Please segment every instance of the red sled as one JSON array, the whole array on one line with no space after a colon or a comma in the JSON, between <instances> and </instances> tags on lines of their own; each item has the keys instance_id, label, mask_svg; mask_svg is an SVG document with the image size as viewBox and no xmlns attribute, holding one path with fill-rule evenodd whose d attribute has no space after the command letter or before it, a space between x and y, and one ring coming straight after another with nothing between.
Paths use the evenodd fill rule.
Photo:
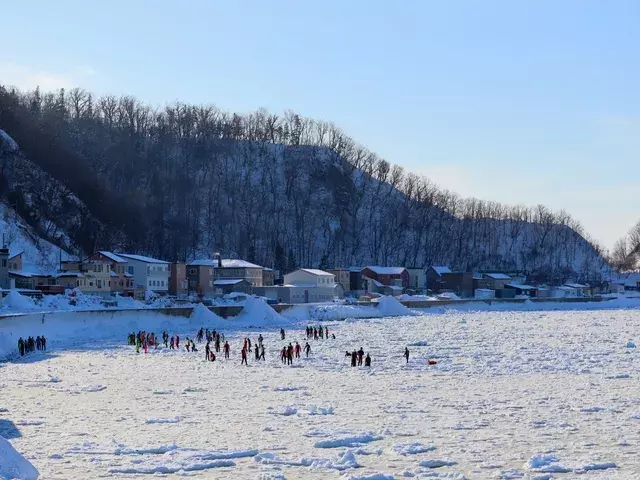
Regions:
<instances>
[{"instance_id":1,"label":"red sled","mask_svg":"<svg viewBox=\"0 0 640 480\"><path fill-rule=\"evenodd\" d=\"M433 360L428 360L428 365L436 365L437 363L437 361Z\"/></svg>"}]
</instances>

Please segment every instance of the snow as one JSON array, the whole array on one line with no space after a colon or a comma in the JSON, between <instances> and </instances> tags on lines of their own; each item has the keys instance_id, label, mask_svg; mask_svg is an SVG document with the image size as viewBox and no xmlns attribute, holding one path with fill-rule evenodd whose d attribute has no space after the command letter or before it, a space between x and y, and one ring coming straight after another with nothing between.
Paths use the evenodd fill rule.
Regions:
<instances>
[{"instance_id":1,"label":"snow","mask_svg":"<svg viewBox=\"0 0 640 480\"><path fill-rule=\"evenodd\" d=\"M432 266L431 268L440 276L445 273L452 273L449 267L443 266Z\"/></svg>"},{"instance_id":2,"label":"snow","mask_svg":"<svg viewBox=\"0 0 640 480\"><path fill-rule=\"evenodd\" d=\"M36 307L35 301L30 297L22 295L15 290L10 290L8 294L4 297L3 306L7 308L18 310L30 310Z\"/></svg>"},{"instance_id":3,"label":"snow","mask_svg":"<svg viewBox=\"0 0 640 480\"><path fill-rule=\"evenodd\" d=\"M214 281L214 285L217 286L231 285L235 285L243 281L242 279L219 279Z\"/></svg>"},{"instance_id":4,"label":"snow","mask_svg":"<svg viewBox=\"0 0 640 480\"><path fill-rule=\"evenodd\" d=\"M510 280L511 278L510 276L505 274L499 273L485 273L484 276L495 280Z\"/></svg>"},{"instance_id":5,"label":"snow","mask_svg":"<svg viewBox=\"0 0 640 480\"><path fill-rule=\"evenodd\" d=\"M325 271L316 269L309 269L303 268L301 270L307 273L318 276L334 276L334 275Z\"/></svg>"},{"instance_id":6,"label":"snow","mask_svg":"<svg viewBox=\"0 0 640 480\"><path fill-rule=\"evenodd\" d=\"M381 296L377 301L379 313L383 316L396 316L411 315L414 313L405 306L400 303L397 299L392 296Z\"/></svg>"},{"instance_id":7,"label":"snow","mask_svg":"<svg viewBox=\"0 0 640 480\"><path fill-rule=\"evenodd\" d=\"M39 473L33 465L15 450L9 441L0 436L0 480L10 480L14 479L29 480L35 480L39 477Z\"/></svg>"},{"instance_id":8,"label":"snow","mask_svg":"<svg viewBox=\"0 0 640 480\"><path fill-rule=\"evenodd\" d=\"M140 255L132 254L127 254L121 253L117 255L125 260L134 260L139 261L144 263L161 264L168 264L168 262L166 261L153 258Z\"/></svg>"},{"instance_id":9,"label":"snow","mask_svg":"<svg viewBox=\"0 0 640 480\"><path fill-rule=\"evenodd\" d=\"M372 266L365 267L370 270L379 275L401 275L406 269L403 267L392 267Z\"/></svg>"},{"instance_id":10,"label":"snow","mask_svg":"<svg viewBox=\"0 0 640 480\"><path fill-rule=\"evenodd\" d=\"M15 140L2 129L0 129L0 147L7 150L11 152L15 152L19 150L18 144L15 141Z\"/></svg>"},{"instance_id":11,"label":"snow","mask_svg":"<svg viewBox=\"0 0 640 480\"><path fill-rule=\"evenodd\" d=\"M108 258L114 262L119 263L127 263L126 259L120 256L108 251L98 251L97 253L101 254L103 256Z\"/></svg>"},{"instance_id":12,"label":"snow","mask_svg":"<svg viewBox=\"0 0 640 480\"><path fill-rule=\"evenodd\" d=\"M287 318L286 341L280 341L278 326L248 318L221 320L203 306L190 318L166 316L145 309L138 312L58 312L44 319L39 314L0 319L0 343L24 332L51 334L49 351L0 365L0 425L11 421L21 433L11 443L41 471L43 478L82 479L114 476L189 475L199 478L374 478L554 478L633 478L640 469L638 428L640 388L636 381L640 358L623 346L640 328L639 308L575 309L571 310L506 310L468 311L440 309L417 316L372 318L345 322L323 321L337 339L311 341L312 356L294 360L294 368L283 366L276 354L288 342L304 342L304 327ZM199 327L218 324L232 346L231 361L205 362L203 345L196 354L159 348L138 355L124 343L127 332L144 328L192 338ZM241 367L239 351L244 337L256 340L259 332L264 336L268 359ZM361 347L372 356L372 368L351 368L343 352ZM413 351L408 365L402 357L405 344L428 343ZM438 359L437 366L427 366L429 357Z\"/></svg>"}]
</instances>

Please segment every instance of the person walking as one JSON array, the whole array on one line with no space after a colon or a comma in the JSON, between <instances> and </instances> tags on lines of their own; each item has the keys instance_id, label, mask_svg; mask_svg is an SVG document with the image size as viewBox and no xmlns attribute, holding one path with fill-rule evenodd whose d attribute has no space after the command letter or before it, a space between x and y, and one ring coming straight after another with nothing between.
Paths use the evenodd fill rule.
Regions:
<instances>
[{"instance_id":1,"label":"person walking","mask_svg":"<svg viewBox=\"0 0 640 480\"><path fill-rule=\"evenodd\" d=\"M265 349L264 345L261 345L260 348L260 354L259 359L266 361L265 353Z\"/></svg>"},{"instance_id":2,"label":"person walking","mask_svg":"<svg viewBox=\"0 0 640 480\"><path fill-rule=\"evenodd\" d=\"M361 347L359 351L357 352L358 354L358 366L362 366L363 365L364 351L362 347Z\"/></svg>"},{"instance_id":3,"label":"person walking","mask_svg":"<svg viewBox=\"0 0 640 480\"><path fill-rule=\"evenodd\" d=\"M210 343L208 340L205 346L205 359L208 360L209 360L210 354Z\"/></svg>"},{"instance_id":4,"label":"person walking","mask_svg":"<svg viewBox=\"0 0 640 480\"><path fill-rule=\"evenodd\" d=\"M247 358L247 352L246 348L243 348L241 354L242 359L241 361L241 365L243 364L248 365Z\"/></svg>"},{"instance_id":5,"label":"person walking","mask_svg":"<svg viewBox=\"0 0 640 480\"><path fill-rule=\"evenodd\" d=\"M225 342L224 347L224 353L225 359L229 359L230 357L230 347L228 343L229 342Z\"/></svg>"},{"instance_id":6,"label":"person walking","mask_svg":"<svg viewBox=\"0 0 640 480\"><path fill-rule=\"evenodd\" d=\"M370 367L371 365L371 359L369 354L368 352L365 358L365 367Z\"/></svg>"},{"instance_id":7,"label":"person walking","mask_svg":"<svg viewBox=\"0 0 640 480\"><path fill-rule=\"evenodd\" d=\"M405 349L404 356L406 360L406 364L407 362L408 364L409 360L410 353L407 346Z\"/></svg>"},{"instance_id":8,"label":"person walking","mask_svg":"<svg viewBox=\"0 0 640 480\"><path fill-rule=\"evenodd\" d=\"M21 357L25 355L25 343L21 336L18 341L18 349Z\"/></svg>"},{"instance_id":9,"label":"person walking","mask_svg":"<svg viewBox=\"0 0 640 480\"><path fill-rule=\"evenodd\" d=\"M357 365L357 358L358 356L357 351L354 350L351 355L351 365L352 367L356 367Z\"/></svg>"},{"instance_id":10,"label":"person walking","mask_svg":"<svg viewBox=\"0 0 640 480\"><path fill-rule=\"evenodd\" d=\"M285 340L285 332L283 328L282 327L280 331L281 337L282 338L280 339Z\"/></svg>"},{"instance_id":11,"label":"person walking","mask_svg":"<svg viewBox=\"0 0 640 480\"><path fill-rule=\"evenodd\" d=\"M258 344L255 344L255 350L254 348L255 355L255 359L257 362L260 358L259 348Z\"/></svg>"},{"instance_id":12,"label":"person walking","mask_svg":"<svg viewBox=\"0 0 640 480\"><path fill-rule=\"evenodd\" d=\"M300 358L302 349L298 342L296 342L295 349L295 356L296 358Z\"/></svg>"},{"instance_id":13,"label":"person walking","mask_svg":"<svg viewBox=\"0 0 640 480\"><path fill-rule=\"evenodd\" d=\"M311 349L310 345L307 341L304 348L304 350L307 358L309 356Z\"/></svg>"}]
</instances>

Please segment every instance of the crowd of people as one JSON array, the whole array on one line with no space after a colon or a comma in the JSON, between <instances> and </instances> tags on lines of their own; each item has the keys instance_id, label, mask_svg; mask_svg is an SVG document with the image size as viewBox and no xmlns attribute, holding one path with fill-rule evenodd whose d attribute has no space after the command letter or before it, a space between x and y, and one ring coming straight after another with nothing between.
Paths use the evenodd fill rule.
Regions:
<instances>
[{"instance_id":1,"label":"crowd of people","mask_svg":"<svg viewBox=\"0 0 640 480\"><path fill-rule=\"evenodd\" d=\"M24 356L25 354L30 353L36 351L46 351L46 343L47 341L43 334L43 336L37 336L34 340L34 338L30 336L26 340L20 337L18 341L18 349L20 356Z\"/></svg>"},{"instance_id":2,"label":"crowd of people","mask_svg":"<svg viewBox=\"0 0 640 480\"><path fill-rule=\"evenodd\" d=\"M310 340L335 339L335 334L329 335L329 328L321 326L306 326L306 341L304 347L297 341L288 343L280 351L280 359L283 364L292 365L295 359L301 358L303 351L306 358L310 356L311 350ZM221 349L225 359L230 359L231 346L220 331L200 328L195 337L198 343L202 343L206 340L204 351L205 355L205 361L215 362ZM266 361L266 352L263 337L260 333L255 343L248 337L243 339L242 348L240 353L241 359L241 365L248 365L248 360L252 353L255 361ZM146 354L150 347L158 348L158 337L153 333L141 331L136 334L131 332L128 337L128 344L134 346L138 354L141 348ZM371 367L372 360L370 354L360 346L360 350L345 351L345 357L349 358L352 367L362 366ZM161 337L165 347L172 350L180 349L180 338L178 334L171 336L164 330ZM193 340L187 337L184 343L184 347L187 352L198 352L198 348ZM403 356L408 364L410 355L409 349L405 348ZM285 330L281 328L280 333L281 340L285 340L286 336ZM432 360L428 364L436 364ZM45 341L43 336L41 341Z\"/></svg>"}]
</instances>

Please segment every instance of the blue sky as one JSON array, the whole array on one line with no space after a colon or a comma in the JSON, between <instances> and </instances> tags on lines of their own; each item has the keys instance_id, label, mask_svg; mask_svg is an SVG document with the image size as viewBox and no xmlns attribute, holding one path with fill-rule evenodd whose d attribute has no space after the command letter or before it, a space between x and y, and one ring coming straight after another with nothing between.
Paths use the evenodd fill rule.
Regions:
<instances>
[{"instance_id":1,"label":"blue sky","mask_svg":"<svg viewBox=\"0 0 640 480\"><path fill-rule=\"evenodd\" d=\"M230 111L247 112L263 106L278 113L290 108L306 116L333 121L355 139L383 157L460 194L508 203L539 204L566 210L581 221L590 234L610 248L640 217L638 161L640 152L640 2L574 0L552 1L321 1L130 1L113 0L106 2L28 0L3 4L0 11L0 82L28 88L38 85L45 88L80 86L98 93L131 94L158 106L175 100L214 104Z\"/></svg>"}]
</instances>

